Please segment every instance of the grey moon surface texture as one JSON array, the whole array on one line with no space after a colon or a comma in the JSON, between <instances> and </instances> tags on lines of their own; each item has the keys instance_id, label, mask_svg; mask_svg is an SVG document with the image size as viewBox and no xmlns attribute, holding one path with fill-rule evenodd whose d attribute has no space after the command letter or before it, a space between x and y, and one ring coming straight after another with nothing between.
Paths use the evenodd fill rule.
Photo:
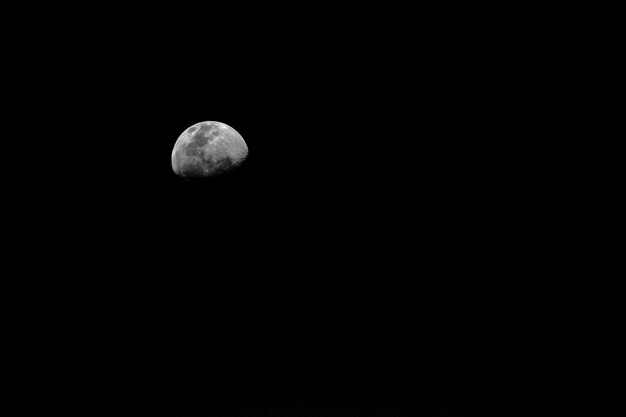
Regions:
<instances>
[{"instance_id":1,"label":"grey moon surface texture","mask_svg":"<svg viewBox=\"0 0 626 417\"><path fill-rule=\"evenodd\" d=\"M180 134L174 146L171 157L172 168L174 173L181 177L189 179L198 179L207 178L235 168L241 164L248 156L248 146L242 137L236 130L224 123L213 121L206 121L192 125Z\"/></svg>"}]
</instances>

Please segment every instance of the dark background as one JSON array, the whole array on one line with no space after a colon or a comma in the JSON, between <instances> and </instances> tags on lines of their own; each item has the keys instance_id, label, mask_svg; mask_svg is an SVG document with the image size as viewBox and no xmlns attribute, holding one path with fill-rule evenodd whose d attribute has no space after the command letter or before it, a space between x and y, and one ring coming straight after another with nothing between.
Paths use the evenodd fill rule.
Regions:
<instances>
[{"instance_id":1,"label":"dark background","mask_svg":"<svg viewBox=\"0 0 626 417\"><path fill-rule=\"evenodd\" d=\"M339 9L240 6L236 10L163 8L37 11L15 35L20 41L14 86L20 91L12 105L28 133L9 147L21 164L10 172L13 248L15 290L7 292L18 307L11 311L18 334L20 381L33 392L21 403L27 409L43 401L83 413L112 409L117 414L162 416L457 415L509 415L534 401L547 378L536 375L543 338L535 317L542 304L544 261L552 256L549 200L558 190L546 176L549 149L536 150L546 109L534 102L535 74L543 70L530 62L511 13L473 9L415 10L351 8ZM248 143L249 159L236 170L203 185L185 181L172 174L170 156L177 137L190 125L204 120L222 121L236 129Z\"/></svg>"}]
</instances>

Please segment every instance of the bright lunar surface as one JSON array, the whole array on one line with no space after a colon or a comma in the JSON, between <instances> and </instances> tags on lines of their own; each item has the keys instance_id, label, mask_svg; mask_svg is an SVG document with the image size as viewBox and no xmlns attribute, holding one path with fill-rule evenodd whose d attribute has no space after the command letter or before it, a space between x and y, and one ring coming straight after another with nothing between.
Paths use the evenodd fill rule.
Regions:
<instances>
[{"instance_id":1,"label":"bright lunar surface","mask_svg":"<svg viewBox=\"0 0 626 417\"><path fill-rule=\"evenodd\" d=\"M192 179L198 179L207 178L219 173L227 171L240 165L245 159L248 153L247 145L239 133L229 126L223 123L210 121L195 124L188 128L180 135L175 144L172 154L172 167L174 172L181 177Z\"/></svg>"}]
</instances>

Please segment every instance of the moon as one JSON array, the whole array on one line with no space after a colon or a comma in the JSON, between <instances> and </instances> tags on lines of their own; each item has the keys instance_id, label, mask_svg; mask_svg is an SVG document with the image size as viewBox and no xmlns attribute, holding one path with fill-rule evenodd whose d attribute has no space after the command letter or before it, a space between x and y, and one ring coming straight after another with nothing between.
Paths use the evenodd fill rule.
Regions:
<instances>
[{"instance_id":1,"label":"moon","mask_svg":"<svg viewBox=\"0 0 626 417\"><path fill-rule=\"evenodd\" d=\"M246 158L248 154L248 148L244 140L237 131L224 123L213 121L205 121L190 126L178 137L172 152L172 168L175 174L186 179L199 179L208 178L220 173L228 171L240 165Z\"/></svg>"}]
</instances>

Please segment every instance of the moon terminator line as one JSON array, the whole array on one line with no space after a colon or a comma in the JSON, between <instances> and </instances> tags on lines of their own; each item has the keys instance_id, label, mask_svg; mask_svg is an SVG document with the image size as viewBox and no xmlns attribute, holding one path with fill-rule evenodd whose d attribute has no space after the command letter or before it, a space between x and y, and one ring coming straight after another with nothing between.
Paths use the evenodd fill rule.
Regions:
<instances>
[{"instance_id":1,"label":"moon terminator line","mask_svg":"<svg viewBox=\"0 0 626 417\"><path fill-rule=\"evenodd\" d=\"M248 148L241 135L231 127L221 122L207 121L195 124L184 131L177 140L172 151L172 167L175 174L183 178L194 179L208 178L220 173L233 169L242 163L248 155Z\"/></svg>"}]
</instances>

